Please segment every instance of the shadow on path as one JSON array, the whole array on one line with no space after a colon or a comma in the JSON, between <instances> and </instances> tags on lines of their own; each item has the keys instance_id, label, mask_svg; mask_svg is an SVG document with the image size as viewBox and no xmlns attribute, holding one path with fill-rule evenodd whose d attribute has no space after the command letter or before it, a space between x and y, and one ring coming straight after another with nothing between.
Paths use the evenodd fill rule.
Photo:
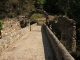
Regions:
<instances>
[{"instance_id":1,"label":"shadow on path","mask_svg":"<svg viewBox=\"0 0 80 60\"><path fill-rule=\"evenodd\" d=\"M44 48L45 60L57 60L55 56L55 54L53 50L49 40L48 40L47 36L43 27L41 27L42 37Z\"/></svg>"}]
</instances>

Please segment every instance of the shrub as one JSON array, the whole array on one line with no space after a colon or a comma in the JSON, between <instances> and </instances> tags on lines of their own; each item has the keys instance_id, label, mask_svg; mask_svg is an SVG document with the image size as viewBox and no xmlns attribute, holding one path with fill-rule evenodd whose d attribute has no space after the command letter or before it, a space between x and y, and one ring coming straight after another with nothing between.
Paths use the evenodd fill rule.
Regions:
<instances>
[{"instance_id":1,"label":"shrub","mask_svg":"<svg viewBox=\"0 0 80 60\"><path fill-rule=\"evenodd\" d=\"M3 22L3 20L0 20L0 30L2 30Z\"/></svg>"}]
</instances>

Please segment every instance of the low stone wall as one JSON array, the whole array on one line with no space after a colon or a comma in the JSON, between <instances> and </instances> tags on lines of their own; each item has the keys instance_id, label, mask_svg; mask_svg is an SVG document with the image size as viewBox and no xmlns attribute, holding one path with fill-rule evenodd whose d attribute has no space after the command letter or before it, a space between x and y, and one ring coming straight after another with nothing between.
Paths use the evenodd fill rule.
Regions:
<instances>
[{"instance_id":1,"label":"low stone wall","mask_svg":"<svg viewBox=\"0 0 80 60\"><path fill-rule=\"evenodd\" d=\"M66 49L61 43L58 39L52 32L46 25L47 24L42 25L44 26L46 33L50 41L56 55L56 58L59 60L75 60L69 53Z\"/></svg>"},{"instance_id":2,"label":"low stone wall","mask_svg":"<svg viewBox=\"0 0 80 60\"><path fill-rule=\"evenodd\" d=\"M28 30L29 32L30 30L30 26L28 26L24 28L13 33L1 39L0 40L0 53L6 48L10 46L8 45L10 45L14 42L20 39L23 35L27 34ZM31 24L32 28L31 29L32 29L38 24L36 23L32 25Z\"/></svg>"},{"instance_id":3,"label":"low stone wall","mask_svg":"<svg viewBox=\"0 0 80 60\"><path fill-rule=\"evenodd\" d=\"M16 31L21 29L20 24L20 23L17 18L6 18L5 17L4 22L2 29L3 28L1 31L2 35L2 39L3 38L8 35Z\"/></svg>"}]
</instances>

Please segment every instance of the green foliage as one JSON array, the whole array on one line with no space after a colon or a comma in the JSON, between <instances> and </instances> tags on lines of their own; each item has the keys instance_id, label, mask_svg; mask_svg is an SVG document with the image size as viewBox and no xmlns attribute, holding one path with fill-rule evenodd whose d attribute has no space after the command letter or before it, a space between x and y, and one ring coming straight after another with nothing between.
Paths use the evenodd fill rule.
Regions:
<instances>
[{"instance_id":1,"label":"green foliage","mask_svg":"<svg viewBox=\"0 0 80 60\"><path fill-rule=\"evenodd\" d=\"M0 30L2 30L3 22L4 21L0 20Z\"/></svg>"},{"instance_id":2,"label":"green foliage","mask_svg":"<svg viewBox=\"0 0 80 60\"><path fill-rule=\"evenodd\" d=\"M42 14L33 14L30 19L31 24L38 22L36 20L36 19L44 17L44 15Z\"/></svg>"},{"instance_id":3,"label":"green foliage","mask_svg":"<svg viewBox=\"0 0 80 60\"><path fill-rule=\"evenodd\" d=\"M67 46L66 45L66 41L62 40L59 41L62 43L66 48Z\"/></svg>"},{"instance_id":4,"label":"green foliage","mask_svg":"<svg viewBox=\"0 0 80 60\"><path fill-rule=\"evenodd\" d=\"M45 0L37 0L37 3L40 4L44 4Z\"/></svg>"},{"instance_id":5,"label":"green foliage","mask_svg":"<svg viewBox=\"0 0 80 60\"><path fill-rule=\"evenodd\" d=\"M58 21L58 17L59 18L56 14L54 17L55 18L53 19Z\"/></svg>"},{"instance_id":6,"label":"green foliage","mask_svg":"<svg viewBox=\"0 0 80 60\"><path fill-rule=\"evenodd\" d=\"M75 60L79 60L80 56L80 51L78 51L70 53L75 59Z\"/></svg>"},{"instance_id":7,"label":"green foliage","mask_svg":"<svg viewBox=\"0 0 80 60\"><path fill-rule=\"evenodd\" d=\"M3 18L8 17L12 17L10 18L15 17L18 15L22 15L25 11L26 14L27 9L27 5L26 1L28 0L0 0L0 18L1 18L5 17Z\"/></svg>"},{"instance_id":8,"label":"green foliage","mask_svg":"<svg viewBox=\"0 0 80 60\"><path fill-rule=\"evenodd\" d=\"M34 3L36 8L44 9L43 8L43 4L44 4L46 0L34 0L35 2Z\"/></svg>"},{"instance_id":9,"label":"green foliage","mask_svg":"<svg viewBox=\"0 0 80 60\"><path fill-rule=\"evenodd\" d=\"M61 9L64 13L66 16L67 14L67 13L70 8L69 4L69 0L58 0L58 5L60 10Z\"/></svg>"},{"instance_id":10,"label":"green foliage","mask_svg":"<svg viewBox=\"0 0 80 60\"><path fill-rule=\"evenodd\" d=\"M30 21L30 23L31 25L38 22L35 21L37 20L34 20Z\"/></svg>"},{"instance_id":11,"label":"green foliage","mask_svg":"<svg viewBox=\"0 0 80 60\"><path fill-rule=\"evenodd\" d=\"M58 9L58 5L57 7L58 0L45 0L43 9L50 13L54 13L52 12L57 13L58 11L57 12Z\"/></svg>"},{"instance_id":12,"label":"green foliage","mask_svg":"<svg viewBox=\"0 0 80 60\"><path fill-rule=\"evenodd\" d=\"M42 14L34 14L32 15L30 20L35 20L35 19L44 17L44 15Z\"/></svg>"}]
</instances>

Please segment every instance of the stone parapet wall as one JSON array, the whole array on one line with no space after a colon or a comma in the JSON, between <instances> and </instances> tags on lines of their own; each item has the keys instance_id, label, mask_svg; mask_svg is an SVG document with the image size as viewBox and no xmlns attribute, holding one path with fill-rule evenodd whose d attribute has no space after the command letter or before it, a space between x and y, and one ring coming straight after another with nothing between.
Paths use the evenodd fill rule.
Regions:
<instances>
[{"instance_id":1,"label":"stone parapet wall","mask_svg":"<svg viewBox=\"0 0 80 60\"><path fill-rule=\"evenodd\" d=\"M8 45L10 45L14 42L20 39L23 35L28 34L26 33L30 31L30 27L31 26L28 26L24 28L14 32L7 36L1 39L0 40L0 53L6 48L10 46ZM36 23L32 25L31 24L32 28L31 29L32 29L38 24Z\"/></svg>"},{"instance_id":2,"label":"stone parapet wall","mask_svg":"<svg viewBox=\"0 0 80 60\"><path fill-rule=\"evenodd\" d=\"M43 26L45 29L47 35L50 41L55 53L57 60L75 60L69 53L66 49L61 43L58 39L48 27L48 25L47 27L45 23Z\"/></svg>"}]
</instances>

